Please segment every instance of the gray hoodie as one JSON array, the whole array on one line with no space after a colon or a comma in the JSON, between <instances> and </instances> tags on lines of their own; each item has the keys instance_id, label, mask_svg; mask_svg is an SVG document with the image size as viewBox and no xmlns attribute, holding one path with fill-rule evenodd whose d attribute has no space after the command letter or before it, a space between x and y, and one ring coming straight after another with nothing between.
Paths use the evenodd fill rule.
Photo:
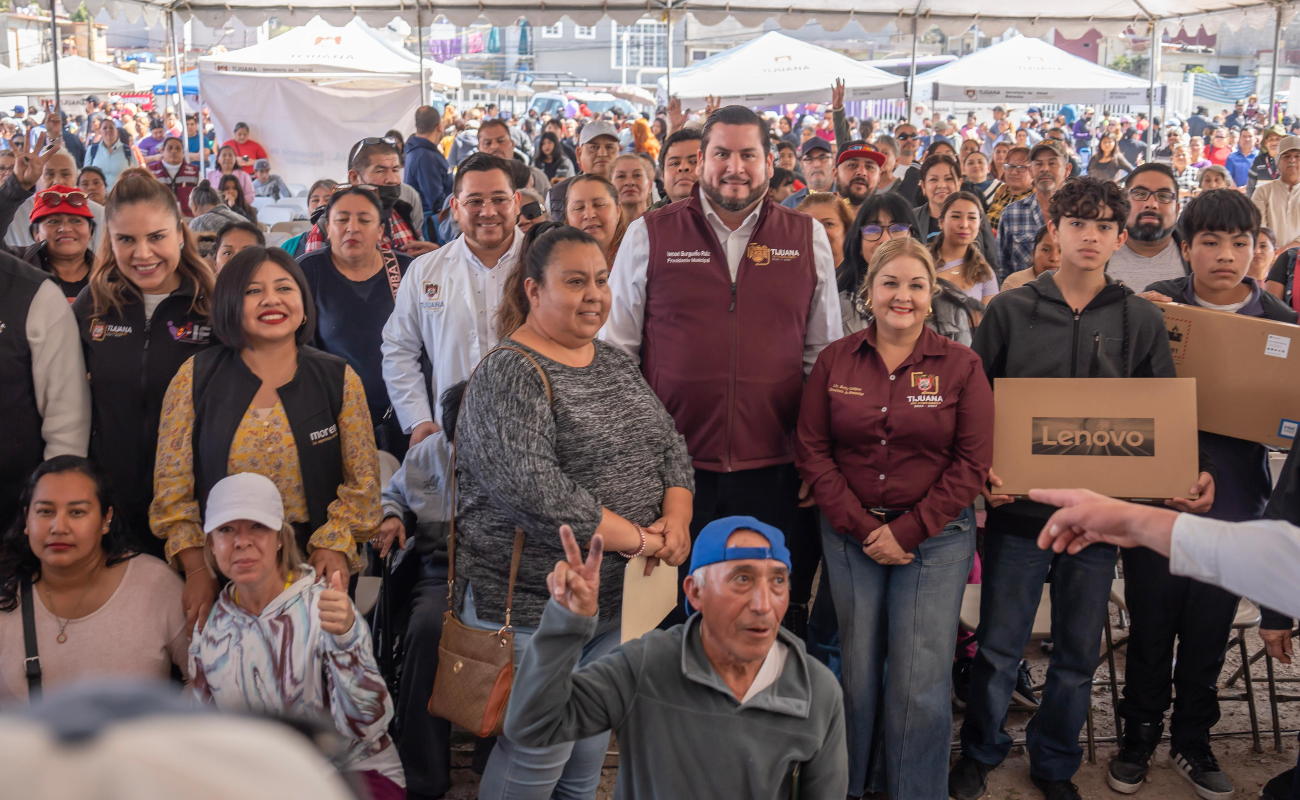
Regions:
<instances>
[{"instance_id":1,"label":"gray hoodie","mask_svg":"<svg viewBox=\"0 0 1300 800\"><path fill-rule=\"evenodd\" d=\"M654 631L575 671L584 646L596 630L598 617L577 615L550 599L537 630L519 663L505 721L505 734L520 745L538 747L574 741L613 729L620 745L617 800L679 800L725 798L780 800L791 797L791 780L797 766L801 800L843 800L849 788L842 691L830 670L806 654L803 643L783 628L777 632L789 652L778 680L742 705L712 667L701 644L699 613L667 631Z\"/></svg>"}]
</instances>

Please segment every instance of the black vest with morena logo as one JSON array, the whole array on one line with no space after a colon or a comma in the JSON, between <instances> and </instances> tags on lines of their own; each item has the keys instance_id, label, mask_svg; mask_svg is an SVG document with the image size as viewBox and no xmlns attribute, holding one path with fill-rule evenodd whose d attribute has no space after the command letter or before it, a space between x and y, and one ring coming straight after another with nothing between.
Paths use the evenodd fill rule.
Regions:
<instances>
[{"instance_id":1,"label":"black vest with morena logo","mask_svg":"<svg viewBox=\"0 0 1300 800\"><path fill-rule=\"evenodd\" d=\"M307 535L326 524L329 504L337 498L338 488L343 482L343 459L338 422L343 406L346 360L305 345L299 348L297 371L291 381L277 389L297 450L309 517ZM262 383L231 347L215 347L194 356L193 402L195 417L193 433L195 496L204 515L207 497L213 486L228 474L229 451L239 425ZM300 528L300 546L306 544Z\"/></svg>"}]
</instances>

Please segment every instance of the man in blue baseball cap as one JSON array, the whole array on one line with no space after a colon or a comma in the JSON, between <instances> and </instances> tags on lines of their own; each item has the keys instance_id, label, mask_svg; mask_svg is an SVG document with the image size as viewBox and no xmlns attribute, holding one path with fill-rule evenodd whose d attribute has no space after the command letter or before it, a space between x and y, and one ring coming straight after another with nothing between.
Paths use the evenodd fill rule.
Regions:
<instances>
[{"instance_id":1,"label":"man in blue baseball cap","mask_svg":"<svg viewBox=\"0 0 1300 800\"><path fill-rule=\"evenodd\" d=\"M780 626L789 602L790 557L782 532L751 517L736 516L717 519L704 527L695 542L685 588L691 614L685 623L625 643L605 657L574 670L597 625L602 539L594 536L586 561L567 525L559 533L567 555L546 579L552 594L538 628L518 664L505 722L506 735L521 745L539 747L573 741L615 730L621 748L616 798L790 797L796 779L802 800L842 800L847 794L848 778L842 693L831 671L805 653L803 642Z\"/></svg>"}]
</instances>

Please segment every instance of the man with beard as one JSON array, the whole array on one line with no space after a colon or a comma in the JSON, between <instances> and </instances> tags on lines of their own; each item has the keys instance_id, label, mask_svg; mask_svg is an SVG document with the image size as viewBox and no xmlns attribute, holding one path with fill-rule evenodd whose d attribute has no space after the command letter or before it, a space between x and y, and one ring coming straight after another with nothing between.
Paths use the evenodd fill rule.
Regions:
<instances>
[{"instance_id":1,"label":"man with beard","mask_svg":"<svg viewBox=\"0 0 1300 800\"><path fill-rule=\"evenodd\" d=\"M585 124L580 132L577 150L578 166L583 173L596 174L609 180L613 163L620 151L620 142L618 130L612 123L601 120L595 120ZM549 209L553 220L561 223L565 222L565 213L568 185L572 178L561 181L550 189L548 196Z\"/></svg>"},{"instance_id":2,"label":"man with beard","mask_svg":"<svg viewBox=\"0 0 1300 800\"><path fill-rule=\"evenodd\" d=\"M777 205L767 194L774 161L765 121L744 106L726 106L711 114L702 131L700 182L689 198L649 212L628 227L609 279L613 303L600 337L640 361L644 376L674 418L692 454L696 488L691 537L710 521L733 514L748 514L785 531L797 527L800 480L794 466L793 436L804 380L822 349L843 334L832 251L826 232L814 217ZM819 553L796 552L791 603L806 602ZM674 613L667 622L674 625L685 617ZM668 531L669 541L688 532Z\"/></svg>"},{"instance_id":3,"label":"man with beard","mask_svg":"<svg viewBox=\"0 0 1300 800\"><path fill-rule=\"evenodd\" d=\"M1137 166L1123 183L1130 202L1130 211L1127 224L1128 240L1112 256L1106 268L1107 274L1136 292L1155 282L1183 277L1185 273L1179 241L1175 231L1179 213L1178 180L1172 168L1162 162L1150 162Z\"/></svg>"},{"instance_id":4,"label":"man with beard","mask_svg":"<svg viewBox=\"0 0 1300 800\"><path fill-rule=\"evenodd\" d=\"M663 183L664 196L655 206L656 208L688 198L698 180L700 129L691 127L673 131L664 141L660 154L660 170Z\"/></svg>"},{"instance_id":5,"label":"man with beard","mask_svg":"<svg viewBox=\"0 0 1300 800\"><path fill-rule=\"evenodd\" d=\"M399 154L395 146L383 139L367 138L358 142L349 161L348 184L374 186L382 205L383 231L380 241L380 248L396 250L414 258L437 249L437 245L423 240L420 232L423 228L423 211L411 201L418 202L418 193L409 187L408 199L403 199L402 167ZM303 253L312 252L329 244L319 224L310 231L304 241Z\"/></svg>"},{"instance_id":6,"label":"man with beard","mask_svg":"<svg viewBox=\"0 0 1300 800\"><path fill-rule=\"evenodd\" d=\"M782 202L783 206L794 210L811 192L831 192L835 190L835 163L831 143L817 135L804 142L801 148L800 163L804 175L805 187L793 193Z\"/></svg>"},{"instance_id":7,"label":"man with beard","mask_svg":"<svg viewBox=\"0 0 1300 800\"><path fill-rule=\"evenodd\" d=\"M842 148L837 159L835 174L837 188L841 197L846 200L853 215L874 191L881 175L881 170L886 161L884 154L862 140L849 142Z\"/></svg>"},{"instance_id":8,"label":"man with beard","mask_svg":"<svg viewBox=\"0 0 1300 800\"><path fill-rule=\"evenodd\" d=\"M1064 182L1070 170L1070 160L1063 144L1048 138L1030 149L1030 169L1034 190L1032 194L1008 205L1003 212L998 227L1001 252L1000 279L1012 273L1028 268L1032 265L1033 242L1038 230L1045 225L1047 208L1052 196Z\"/></svg>"}]
</instances>

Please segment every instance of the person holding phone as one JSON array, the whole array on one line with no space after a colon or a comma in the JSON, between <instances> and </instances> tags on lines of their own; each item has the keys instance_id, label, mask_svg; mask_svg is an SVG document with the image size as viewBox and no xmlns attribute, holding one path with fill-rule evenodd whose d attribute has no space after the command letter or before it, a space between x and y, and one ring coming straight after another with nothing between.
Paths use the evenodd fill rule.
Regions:
<instances>
[{"instance_id":1,"label":"person holding phone","mask_svg":"<svg viewBox=\"0 0 1300 800\"><path fill-rule=\"evenodd\" d=\"M245 174L252 176L256 161L270 158L260 143L250 138L250 130L248 124L244 122L239 122L235 125L233 138L224 142L223 147L232 147L237 157L237 165Z\"/></svg>"}]
</instances>

